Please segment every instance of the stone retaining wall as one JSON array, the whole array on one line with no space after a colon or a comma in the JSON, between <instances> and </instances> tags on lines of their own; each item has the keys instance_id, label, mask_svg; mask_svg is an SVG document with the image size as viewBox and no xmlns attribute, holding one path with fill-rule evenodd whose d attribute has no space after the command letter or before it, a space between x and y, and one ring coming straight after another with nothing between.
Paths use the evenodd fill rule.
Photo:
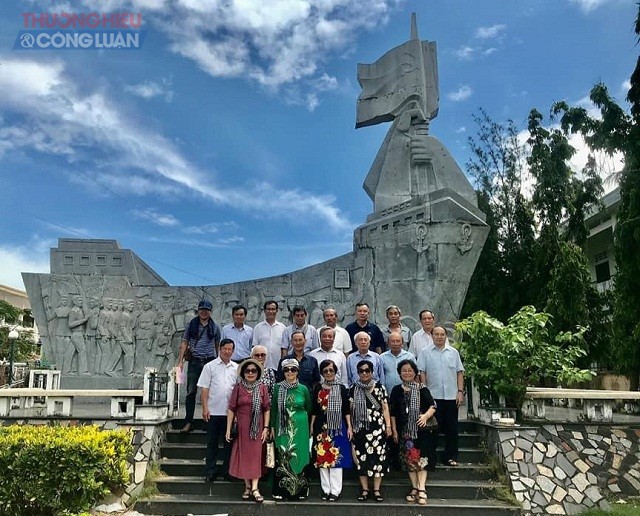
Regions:
<instances>
[{"instance_id":1,"label":"stone retaining wall","mask_svg":"<svg viewBox=\"0 0 640 516\"><path fill-rule=\"evenodd\" d=\"M639 445L640 429L610 425L556 424L548 424L537 427L498 428L487 425L482 426L488 448L500 458L516 498L522 504L523 514L577 514L588 508L608 508L610 498L622 495L640 495L640 452Z\"/></svg>"},{"instance_id":2,"label":"stone retaining wall","mask_svg":"<svg viewBox=\"0 0 640 516\"><path fill-rule=\"evenodd\" d=\"M67 419L23 418L21 419L8 419L0 420L0 425L16 424L21 425L47 425L68 426L95 425L104 430L126 429L131 431L131 443L133 447L133 454L128 466L130 477L130 483L125 487L125 491L120 498L124 504L129 505L131 498L136 496L143 488L146 472L149 465L160 458L160 446L164 441L166 432L170 425L170 420L158 423L138 423L122 422L106 419Z\"/></svg>"}]
</instances>

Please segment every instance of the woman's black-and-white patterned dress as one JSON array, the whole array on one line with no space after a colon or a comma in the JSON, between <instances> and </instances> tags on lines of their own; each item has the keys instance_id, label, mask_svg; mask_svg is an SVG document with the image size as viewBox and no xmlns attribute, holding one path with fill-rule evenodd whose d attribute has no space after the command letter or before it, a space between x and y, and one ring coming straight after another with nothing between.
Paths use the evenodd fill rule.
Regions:
<instances>
[{"instance_id":1,"label":"woman's black-and-white patterned dress","mask_svg":"<svg viewBox=\"0 0 640 516\"><path fill-rule=\"evenodd\" d=\"M372 477L382 477L388 471L386 443L386 426L383 411L383 405L386 401L387 395L385 387L377 381L370 394L376 401L379 407L376 409L368 397L366 401L368 421L368 429L362 428L354 434L352 440L358 475ZM353 404L355 387L352 386L349 393Z\"/></svg>"}]
</instances>

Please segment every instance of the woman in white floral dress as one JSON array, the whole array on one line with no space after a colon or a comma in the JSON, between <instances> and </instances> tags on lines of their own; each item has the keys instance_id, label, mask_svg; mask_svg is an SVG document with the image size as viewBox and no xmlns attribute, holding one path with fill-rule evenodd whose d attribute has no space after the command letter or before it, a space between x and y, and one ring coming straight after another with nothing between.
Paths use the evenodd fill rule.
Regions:
<instances>
[{"instance_id":1,"label":"woman in white floral dress","mask_svg":"<svg viewBox=\"0 0 640 516\"><path fill-rule=\"evenodd\" d=\"M357 499L361 501L367 500L370 495L368 479L373 477L373 499L381 503L384 499L380 490L383 476L388 471L387 460L386 439L391 435L390 416L386 390L382 384L372 379L373 365L369 360L363 360L358 364L357 369L359 378L350 389L351 417L353 432L353 444L354 456L361 486L361 492Z\"/></svg>"}]
</instances>

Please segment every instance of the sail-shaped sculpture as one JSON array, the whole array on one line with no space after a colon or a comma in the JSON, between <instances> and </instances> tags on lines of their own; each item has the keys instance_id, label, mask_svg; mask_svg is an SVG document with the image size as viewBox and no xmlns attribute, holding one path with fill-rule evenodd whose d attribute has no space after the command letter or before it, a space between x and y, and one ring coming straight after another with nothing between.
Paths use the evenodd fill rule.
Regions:
<instances>
[{"instance_id":1,"label":"sail-shaped sculpture","mask_svg":"<svg viewBox=\"0 0 640 516\"><path fill-rule=\"evenodd\" d=\"M353 252L288 274L230 284L204 287L170 286L132 251L120 248L117 241L60 239L58 247L51 251L51 274L22 273L48 361L62 368L64 388L139 387L145 366L163 370L173 365L180 338L198 300L204 297L212 301L214 321L226 323L231 319L231 307L240 302L248 308L247 324L261 321L264 300L275 299L281 307L280 319L288 317L290 308L299 303L307 307L311 325L322 325L322 308L334 306L343 325L352 320L355 304L364 301L372 307L372 320L385 324L385 307L394 303L403 309L403 322L413 330L419 329L418 312L429 307L440 322L456 320L488 231L483 212L478 209L473 189L445 147L429 133L429 123L438 113L438 74L435 42L419 41L414 15L410 40L388 52L373 64L358 66L358 78L363 90L358 100L357 128L388 121L392 123L363 185L373 202L373 210L364 224L355 230Z\"/></svg>"}]
</instances>

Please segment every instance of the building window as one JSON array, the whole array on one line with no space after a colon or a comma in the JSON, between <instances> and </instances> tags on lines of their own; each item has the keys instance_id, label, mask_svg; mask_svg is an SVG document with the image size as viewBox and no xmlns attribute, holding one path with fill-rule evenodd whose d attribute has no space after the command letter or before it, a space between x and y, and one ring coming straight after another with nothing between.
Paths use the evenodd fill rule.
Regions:
<instances>
[{"instance_id":1,"label":"building window","mask_svg":"<svg viewBox=\"0 0 640 516\"><path fill-rule=\"evenodd\" d=\"M608 260L608 254L607 250L606 250L599 253L597 253L594 257L594 262L597 263L604 262Z\"/></svg>"},{"instance_id":2,"label":"building window","mask_svg":"<svg viewBox=\"0 0 640 516\"><path fill-rule=\"evenodd\" d=\"M112 265L115 266L122 266L122 257L113 257L112 260Z\"/></svg>"},{"instance_id":3,"label":"building window","mask_svg":"<svg viewBox=\"0 0 640 516\"><path fill-rule=\"evenodd\" d=\"M106 256L97 256L97 265L100 266L106 266Z\"/></svg>"},{"instance_id":4,"label":"building window","mask_svg":"<svg viewBox=\"0 0 640 516\"><path fill-rule=\"evenodd\" d=\"M611 276L609 264L609 261L604 261L595 265L596 281L598 283L604 282L610 280Z\"/></svg>"},{"instance_id":5,"label":"building window","mask_svg":"<svg viewBox=\"0 0 640 516\"><path fill-rule=\"evenodd\" d=\"M73 265L73 256L68 256L68 255L64 257L64 264L67 265Z\"/></svg>"},{"instance_id":6,"label":"building window","mask_svg":"<svg viewBox=\"0 0 640 516\"><path fill-rule=\"evenodd\" d=\"M91 265L90 264L90 257L88 256L81 256L80 259L80 265L85 266Z\"/></svg>"}]
</instances>

